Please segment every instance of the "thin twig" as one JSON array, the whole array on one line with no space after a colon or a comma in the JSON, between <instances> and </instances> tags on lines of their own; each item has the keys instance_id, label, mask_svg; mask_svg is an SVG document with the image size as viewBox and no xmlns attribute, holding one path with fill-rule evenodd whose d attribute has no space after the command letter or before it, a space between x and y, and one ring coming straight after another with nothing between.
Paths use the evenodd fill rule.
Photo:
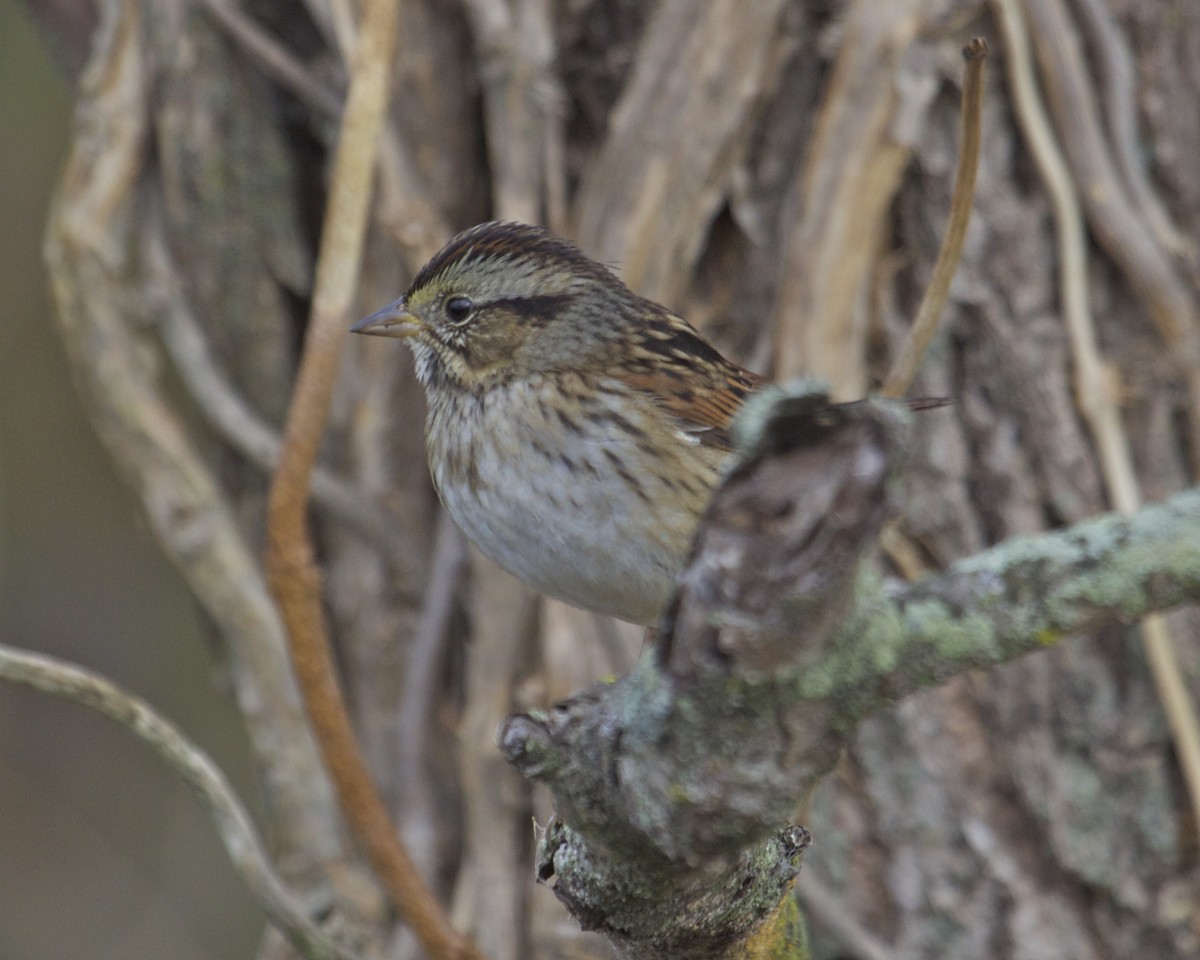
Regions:
<instances>
[{"instance_id":1,"label":"thin twig","mask_svg":"<svg viewBox=\"0 0 1200 960\"><path fill-rule=\"evenodd\" d=\"M244 49L266 72L301 101L320 114L335 119L341 114L342 102L338 95L317 81L291 53L238 8L223 0L197 0L213 18L214 22Z\"/></svg>"},{"instance_id":2,"label":"thin twig","mask_svg":"<svg viewBox=\"0 0 1200 960\"><path fill-rule=\"evenodd\" d=\"M354 4L349 0L320 0L330 23L337 47L344 63L348 65L353 62L358 41L358 32L354 14ZM307 0L307 5L313 7L317 5L318 0Z\"/></svg>"},{"instance_id":3,"label":"thin twig","mask_svg":"<svg viewBox=\"0 0 1200 960\"><path fill-rule=\"evenodd\" d=\"M468 556L464 537L443 509L439 514L426 592L420 618L408 652L396 728L398 732L397 762L399 770L406 836L429 836L434 833L438 816L427 763L430 723L435 709L438 680L444 665L449 638L449 626ZM425 862L421 852L432 846L428 843L414 846L414 858L431 876L437 865Z\"/></svg>"},{"instance_id":4,"label":"thin twig","mask_svg":"<svg viewBox=\"0 0 1200 960\"><path fill-rule=\"evenodd\" d=\"M1084 55L1068 15L1060 0L1040 0L1024 5L1031 27L1029 37L1040 67L1045 97L1058 125L1066 160L1080 188L1080 194L1093 234L1128 279L1130 288L1143 300L1188 386L1188 424L1194 446L1200 446L1200 307L1193 292L1124 186L1112 159L1115 150L1105 137Z\"/></svg>"},{"instance_id":5,"label":"thin twig","mask_svg":"<svg viewBox=\"0 0 1200 960\"><path fill-rule=\"evenodd\" d=\"M294 664L316 734L352 830L389 895L429 954L436 958L476 957L475 949L453 930L440 906L423 881L397 835L357 745L337 682L321 595L321 581L306 520L310 480L327 417L345 336L346 323L359 274L380 131L386 109L397 20L397 0L370 0L364 4L353 69L335 157L304 352L284 432L284 445L268 499L268 544L265 558L269 583L287 625Z\"/></svg>"},{"instance_id":6,"label":"thin twig","mask_svg":"<svg viewBox=\"0 0 1200 960\"><path fill-rule=\"evenodd\" d=\"M1088 31L1090 44L1101 64L1104 76L1107 124L1115 155L1124 183L1130 192L1134 207L1144 213L1162 245L1174 252L1194 257L1196 250L1195 243L1178 230L1154 190L1147 175L1143 149L1137 133L1137 106L1134 93L1135 71L1132 55L1114 19L1112 11L1105 0L1077 0L1081 21Z\"/></svg>"},{"instance_id":7,"label":"thin twig","mask_svg":"<svg viewBox=\"0 0 1200 960\"><path fill-rule=\"evenodd\" d=\"M946 232L926 290L908 337L895 360L880 392L885 397L902 397L910 388L920 364L935 334L948 296L950 285L959 262L972 208L981 141L981 119L984 63L988 52L986 41L976 37L962 49L966 70L962 94L962 141Z\"/></svg>"},{"instance_id":8,"label":"thin twig","mask_svg":"<svg viewBox=\"0 0 1200 960\"><path fill-rule=\"evenodd\" d=\"M335 29L332 18L332 14L325 0L301 0L303 6L329 46L333 47L336 43Z\"/></svg>"},{"instance_id":9,"label":"thin twig","mask_svg":"<svg viewBox=\"0 0 1200 960\"><path fill-rule=\"evenodd\" d=\"M402 752L407 754L410 763L421 753L429 720L432 715L437 675L441 668L454 602L467 561L467 549L462 534L444 510L439 514L427 588L419 622L411 645L405 672L401 711L398 722L401 733ZM418 766L405 767L415 773Z\"/></svg>"},{"instance_id":10,"label":"thin twig","mask_svg":"<svg viewBox=\"0 0 1200 960\"><path fill-rule=\"evenodd\" d=\"M212 822L236 873L270 920L305 958L354 958L353 952L333 942L312 922L303 906L291 895L273 869L251 819L220 768L173 725L142 700L127 693L108 680L84 668L58 659L0 645L0 679L87 706L122 725L145 743L186 783Z\"/></svg>"},{"instance_id":11,"label":"thin twig","mask_svg":"<svg viewBox=\"0 0 1200 960\"><path fill-rule=\"evenodd\" d=\"M1009 75L1016 112L1055 207L1063 306L1072 347L1079 404L1096 442L1113 506L1126 515L1134 513L1140 505L1140 495L1127 440L1104 361L1099 352L1087 295L1087 252L1081 204L1066 161L1058 145L1036 85L1025 22L1016 0L994 0L1008 50ZM1193 815L1200 830L1200 725L1177 663L1165 621L1156 614L1143 620L1143 640L1159 697L1168 721L1191 801Z\"/></svg>"},{"instance_id":12,"label":"thin twig","mask_svg":"<svg viewBox=\"0 0 1200 960\"><path fill-rule=\"evenodd\" d=\"M881 531L880 544L886 555L895 565L904 579L909 582L914 582L930 572L931 568L921 555L920 549L910 536L901 530L897 522L892 522Z\"/></svg>"},{"instance_id":13,"label":"thin twig","mask_svg":"<svg viewBox=\"0 0 1200 960\"><path fill-rule=\"evenodd\" d=\"M203 331L185 297L178 295L175 273L161 229L162 221L155 210L141 233L146 249L145 262L167 288L169 301L159 315L163 342L198 409L218 434L250 461L268 473L275 468L282 442L276 431L259 417L216 365ZM399 522L376 502L371 493L317 464L312 475L313 499L365 538L381 548L396 565L407 572L415 552L414 544Z\"/></svg>"}]
</instances>

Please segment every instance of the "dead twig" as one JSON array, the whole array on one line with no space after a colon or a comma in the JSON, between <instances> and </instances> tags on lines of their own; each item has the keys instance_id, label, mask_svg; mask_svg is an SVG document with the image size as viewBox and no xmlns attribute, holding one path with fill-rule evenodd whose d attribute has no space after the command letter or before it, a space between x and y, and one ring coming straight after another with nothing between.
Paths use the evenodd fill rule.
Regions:
<instances>
[{"instance_id":1,"label":"dead twig","mask_svg":"<svg viewBox=\"0 0 1200 960\"><path fill-rule=\"evenodd\" d=\"M1188 256L1195 256L1196 243L1179 231L1154 190L1147 174L1143 149L1137 133L1137 106L1134 92L1136 80L1132 54L1105 0L1076 0L1081 22L1088 32L1090 45L1101 65L1104 78L1104 97L1108 131L1122 178L1131 195L1134 207L1145 214L1160 243L1172 252Z\"/></svg>"},{"instance_id":2,"label":"dead twig","mask_svg":"<svg viewBox=\"0 0 1200 960\"><path fill-rule=\"evenodd\" d=\"M454 931L399 840L356 743L337 682L320 593L321 583L305 518L310 482L327 416L361 262L371 185L388 95L397 19L396 0L371 0L363 5L362 22L335 158L304 352L284 433L284 444L268 498L268 543L265 559L269 582L287 626L295 669L323 755L332 775L344 813L377 875L429 954L439 959L476 957L475 949Z\"/></svg>"},{"instance_id":3,"label":"dead twig","mask_svg":"<svg viewBox=\"0 0 1200 960\"><path fill-rule=\"evenodd\" d=\"M146 263L166 290L169 300L160 313L160 327L164 343L183 382L196 403L196 407L218 434L252 463L269 473L275 468L281 444L280 435L251 408L215 362L200 324L180 291L162 230L161 218L155 213L142 232ZM317 464L311 477L314 500L384 552L399 568L407 572L415 552L414 543L395 518L377 503L371 493Z\"/></svg>"},{"instance_id":4,"label":"dead twig","mask_svg":"<svg viewBox=\"0 0 1200 960\"><path fill-rule=\"evenodd\" d=\"M0 645L0 679L84 705L119 723L151 748L191 790L214 826L236 873L269 919L305 958L353 960L355 953L331 940L312 922L303 906L292 896L274 870L247 811L219 767L175 727L144 702L97 674L59 659Z\"/></svg>"},{"instance_id":5,"label":"dead twig","mask_svg":"<svg viewBox=\"0 0 1200 960\"><path fill-rule=\"evenodd\" d=\"M427 763L430 723L433 716L449 638L449 626L468 557L465 539L444 510L439 513L427 587L417 629L409 647L400 702L400 713L396 723L398 734L398 762L406 822L420 827L421 831L409 830L408 835L433 834L437 817ZM429 867L428 876L436 869L436 864L421 864ZM420 863L422 859L417 850L416 860Z\"/></svg>"},{"instance_id":6,"label":"dead twig","mask_svg":"<svg viewBox=\"0 0 1200 960\"><path fill-rule=\"evenodd\" d=\"M959 262L972 208L981 141L981 119L984 63L988 53L986 41L976 37L962 49L966 70L962 94L962 141L946 232L927 287L908 337L895 360L880 392L885 397L902 397L910 388L922 360L936 332L948 295L951 282Z\"/></svg>"},{"instance_id":7,"label":"dead twig","mask_svg":"<svg viewBox=\"0 0 1200 960\"><path fill-rule=\"evenodd\" d=\"M1082 208L1067 162L1058 144L1035 83L1028 33L1017 0L994 0L1008 50L1008 71L1016 113L1054 204L1060 262L1060 283L1064 313L1072 345L1078 402L1096 442L1113 506L1123 513L1132 515L1140 505L1140 494L1126 435L1114 394L1113 383L1099 350L1087 293L1086 243ZM1143 620L1143 640L1157 690L1170 727L1198 828L1200 824L1200 727L1173 650L1166 624L1160 615L1150 615Z\"/></svg>"},{"instance_id":8,"label":"dead twig","mask_svg":"<svg viewBox=\"0 0 1200 960\"><path fill-rule=\"evenodd\" d=\"M198 0L222 30L245 50L262 69L301 101L323 117L336 119L340 114L343 105L338 95L317 81L291 53L238 8L223 0Z\"/></svg>"},{"instance_id":9,"label":"dead twig","mask_svg":"<svg viewBox=\"0 0 1200 960\"><path fill-rule=\"evenodd\" d=\"M411 646L405 677L399 726L402 732L402 740L410 742L410 749L417 749L424 743L425 729L432 715L436 675L440 667L454 602L467 561L467 550L464 538L447 513L440 511L438 520L427 588L416 633Z\"/></svg>"},{"instance_id":10,"label":"dead twig","mask_svg":"<svg viewBox=\"0 0 1200 960\"><path fill-rule=\"evenodd\" d=\"M1188 387L1188 421L1194 446L1200 445L1200 309L1171 258L1128 193L1111 159L1115 151L1105 137L1084 57L1069 18L1060 0L1042 0L1023 5L1032 27L1029 37L1040 67L1047 103L1057 122L1067 164L1081 188L1078 192L1097 240L1128 279L1131 289L1141 298L1173 355Z\"/></svg>"}]
</instances>

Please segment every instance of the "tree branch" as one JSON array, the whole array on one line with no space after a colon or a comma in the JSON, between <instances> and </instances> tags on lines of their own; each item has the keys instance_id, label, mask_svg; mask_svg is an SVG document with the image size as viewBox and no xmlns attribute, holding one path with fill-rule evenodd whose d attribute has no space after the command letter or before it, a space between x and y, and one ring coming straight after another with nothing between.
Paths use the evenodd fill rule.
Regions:
<instances>
[{"instance_id":1,"label":"tree branch","mask_svg":"<svg viewBox=\"0 0 1200 960\"><path fill-rule=\"evenodd\" d=\"M864 625L872 635L860 643L886 664L886 669L871 668L869 683L879 692L866 709L973 668L997 665L1109 624L1133 622L1146 614L1200 601L1200 489L1191 489L1130 516L1109 514L1059 532L1012 539L889 596L881 589L876 607ZM848 650L843 660L848 664L854 654Z\"/></svg>"},{"instance_id":2,"label":"tree branch","mask_svg":"<svg viewBox=\"0 0 1200 960\"><path fill-rule=\"evenodd\" d=\"M220 27L245 50L264 71L322 118L336 118L341 114L342 102L338 94L321 83L277 40L258 25L254 19L226 0L199 0Z\"/></svg>"},{"instance_id":3,"label":"tree branch","mask_svg":"<svg viewBox=\"0 0 1200 960\"><path fill-rule=\"evenodd\" d=\"M1106 516L1062 532L1013 540L910 586L884 585L867 559L890 512L907 430L907 414L883 400L836 406L802 382L751 403L739 422L742 453L713 502L652 656L621 682L592 689L545 713L514 716L501 731L501 748L522 773L550 785L559 816L539 845L542 880L558 876L556 891L586 928L603 930L631 956L723 957L758 924L770 922L795 870L796 853L785 825L795 805L829 771L864 716L896 698L971 668L1002 663L1070 636L1200 597L1200 489L1130 517Z\"/></svg>"},{"instance_id":4,"label":"tree branch","mask_svg":"<svg viewBox=\"0 0 1200 960\"><path fill-rule=\"evenodd\" d=\"M215 827L235 871L269 919L304 957L313 960L353 960L355 953L333 942L310 920L303 906L294 899L273 869L250 817L221 770L211 759L143 701L127 693L104 678L81 667L53 658L0 645L0 679L85 705L119 723L148 745L192 791Z\"/></svg>"}]
</instances>

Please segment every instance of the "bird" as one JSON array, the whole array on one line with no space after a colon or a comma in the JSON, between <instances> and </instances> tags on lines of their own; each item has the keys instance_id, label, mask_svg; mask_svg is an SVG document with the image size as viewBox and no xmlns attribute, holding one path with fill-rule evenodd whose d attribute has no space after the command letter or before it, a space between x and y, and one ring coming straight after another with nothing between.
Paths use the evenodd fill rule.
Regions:
<instances>
[{"instance_id":1,"label":"bird","mask_svg":"<svg viewBox=\"0 0 1200 960\"><path fill-rule=\"evenodd\" d=\"M746 399L766 386L766 380L724 357L693 326L661 304L636 294L609 268L540 226L493 220L458 233L416 273L405 295L353 325L353 333L404 339L414 355L416 376L426 395L425 447L432 482L447 512L480 551L532 588L572 605L653 628L670 601L696 531L733 451L730 426Z\"/></svg>"}]
</instances>

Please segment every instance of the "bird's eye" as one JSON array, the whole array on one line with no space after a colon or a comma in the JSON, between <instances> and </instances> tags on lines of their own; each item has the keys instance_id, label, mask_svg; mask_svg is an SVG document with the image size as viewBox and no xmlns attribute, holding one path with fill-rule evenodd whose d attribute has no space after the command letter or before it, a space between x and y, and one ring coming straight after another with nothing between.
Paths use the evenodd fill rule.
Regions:
<instances>
[{"instance_id":1,"label":"bird's eye","mask_svg":"<svg viewBox=\"0 0 1200 960\"><path fill-rule=\"evenodd\" d=\"M453 322L460 323L466 320L470 315L474 306L472 302L469 298L459 296L448 299L446 302L444 308L447 318Z\"/></svg>"}]
</instances>

